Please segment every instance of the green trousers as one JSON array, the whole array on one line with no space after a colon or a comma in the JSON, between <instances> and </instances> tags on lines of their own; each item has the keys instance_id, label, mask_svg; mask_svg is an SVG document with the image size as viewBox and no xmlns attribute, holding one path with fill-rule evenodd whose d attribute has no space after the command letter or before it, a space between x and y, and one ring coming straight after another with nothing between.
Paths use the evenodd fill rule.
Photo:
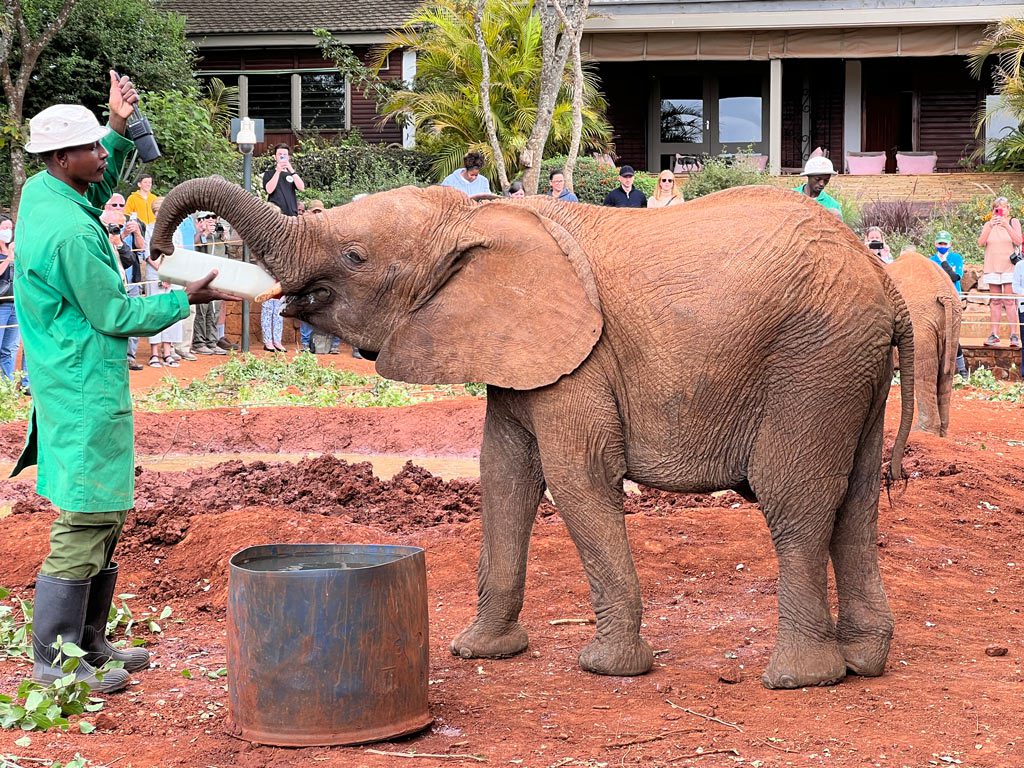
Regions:
<instances>
[{"instance_id":1,"label":"green trousers","mask_svg":"<svg viewBox=\"0 0 1024 768\"><path fill-rule=\"evenodd\" d=\"M90 579L109 565L126 519L127 510L110 512L90 513L61 510L50 531L50 553L43 563L40 571L43 575L66 579Z\"/></svg>"}]
</instances>

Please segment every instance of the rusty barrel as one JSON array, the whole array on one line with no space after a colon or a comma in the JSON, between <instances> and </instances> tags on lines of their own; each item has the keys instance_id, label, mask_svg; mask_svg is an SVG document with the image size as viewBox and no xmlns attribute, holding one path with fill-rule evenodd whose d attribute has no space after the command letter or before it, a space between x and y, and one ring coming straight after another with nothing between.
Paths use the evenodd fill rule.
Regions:
<instances>
[{"instance_id":1,"label":"rusty barrel","mask_svg":"<svg viewBox=\"0 0 1024 768\"><path fill-rule=\"evenodd\" d=\"M428 617L424 550L407 546L333 544L273 544L242 549L230 559L227 641L228 684L232 734L249 741L278 746L342 745L370 742L415 732L428 725Z\"/></svg>"}]
</instances>

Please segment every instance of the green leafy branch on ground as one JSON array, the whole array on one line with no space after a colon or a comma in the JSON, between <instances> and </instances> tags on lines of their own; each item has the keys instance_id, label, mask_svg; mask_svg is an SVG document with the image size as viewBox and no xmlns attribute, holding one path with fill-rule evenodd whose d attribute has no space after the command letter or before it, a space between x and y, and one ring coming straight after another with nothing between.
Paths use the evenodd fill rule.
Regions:
<instances>
[{"instance_id":1,"label":"green leafy branch on ground","mask_svg":"<svg viewBox=\"0 0 1024 768\"><path fill-rule=\"evenodd\" d=\"M966 382L959 377L954 377L954 389L975 391L967 396L979 400L1020 403L1024 402L1024 382L1008 383L997 380L992 371L982 366L972 370Z\"/></svg>"},{"instance_id":2,"label":"green leafy branch on ground","mask_svg":"<svg viewBox=\"0 0 1024 768\"><path fill-rule=\"evenodd\" d=\"M116 597L121 602L120 607L113 600L108 614L107 633L114 644L118 645L126 641L134 647L145 645L145 639L134 634L140 625L153 634L162 634L162 628L160 623L170 618L173 613L172 606L166 605L157 615L155 608L151 607L149 611L142 613L137 619L133 614L126 601L137 597L132 594L121 594ZM123 628L123 640L113 641L119 628Z\"/></svg>"},{"instance_id":3,"label":"green leafy branch on ground","mask_svg":"<svg viewBox=\"0 0 1024 768\"><path fill-rule=\"evenodd\" d=\"M5 604L0 605L0 652L3 659L31 659L32 604L24 600L18 599L17 606ZM0 600L6 600L10 595L10 590L0 586ZM20 611L20 618L17 612Z\"/></svg>"},{"instance_id":4,"label":"green leafy branch on ground","mask_svg":"<svg viewBox=\"0 0 1024 768\"><path fill-rule=\"evenodd\" d=\"M0 695L0 728L6 730L18 728L25 731L39 730L45 731L55 727L64 730L69 728L69 718L99 711L104 707L104 700L91 696L92 690L88 682L76 680L76 671L86 652L73 643L65 642L58 636L53 646L58 652L56 661L64 674L53 682L45 684L28 679L20 684L14 696ZM95 730L95 725L81 719L78 724L80 732L89 733ZM103 673L120 664L109 663L95 673L101 678Z\"/></svg>"}]
</instances>

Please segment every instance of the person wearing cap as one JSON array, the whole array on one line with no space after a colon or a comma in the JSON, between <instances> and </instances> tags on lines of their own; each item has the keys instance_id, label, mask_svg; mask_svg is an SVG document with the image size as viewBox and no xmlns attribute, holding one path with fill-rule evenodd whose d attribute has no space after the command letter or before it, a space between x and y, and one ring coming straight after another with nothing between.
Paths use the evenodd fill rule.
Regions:
<instances>
[{"instance_id":1,"label":"person wearing cap","mask_svg":"<svg viewBox=\"0 0 1024 768\"><path fill-rule=\"evenodd\" d=\"M937 233L934 243L935 251L930 257L947 275L951 279L958 294L961 290L961 281L964 269L964 260L961 254L952 250L952 236L948 231L942 230ZM958 347L956 359L956 374L966 379L968 374L962 349L958 342Z\"/></svg>"},{"instance_id":2,"label":"person wearing cap","mask_svg":"<svg viewBox=\"0 0 1024 768\"><path fill-rule=\"evenodd\" d=\"M635 171L630 165L623 165L619 172L619 186L609 192L604 198L603 205L611 207L636 208L646 208L647 200L646 195L640 190L633 187Z\"/></svg>"},{"instance_id":3,"label":"person wearing cap","mask_svg":"<svg viewBox=\"0 0 1024 768\"><path fill-rule=\"evenodd\" d=\"M32 360L33 398L26 444L11 476L37 463L36 490L60 509L50 531L50 550L36 579L33 624L33 680L47 684L65 675L58 662L57 638L77 645L86 652L74 675L99 692L117 691L127 685L129 673L149 666L149 655L143 648L117 650L106 641L106 624L119 570L111 558L127 514L134 504L134 436L127 362L127 337L154 333L187 315L189 302L206 301L223 295L208 288L215 272L179 291L152 297L128 297L118 258L99 219L132 142L122 135L138 97L129 79L110 72L109 127L103 127L85 106L60 104L47 108L30 120L27 151L36 154L46 166L25 183L17 216L16 305L27 357ZM112 659L125 665L97 677L97 668Z\"/></svg>"},{"instance_id":4,"label":"person wearing cap","mask_svg":"<svg viewBox=\"0 0 1024 768\"><path fill-rule=\"evenodd\" d=\"M831 178L835 173L834 166L828 158L821 156L808 158L801 175L807 178L806 183L792 189L801 193L816 201L843 220L842 208L838 201L824 191Z\"/></svg>"}]
</instances>

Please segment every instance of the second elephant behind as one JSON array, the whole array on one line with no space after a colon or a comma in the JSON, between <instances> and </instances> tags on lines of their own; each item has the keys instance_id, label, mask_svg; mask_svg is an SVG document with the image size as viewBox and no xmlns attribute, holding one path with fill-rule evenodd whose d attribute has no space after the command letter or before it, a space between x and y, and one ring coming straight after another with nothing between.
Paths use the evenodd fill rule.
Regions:
<instances>
[{"instance_id":1,"label":"second elephant behind","mask_svg":"<svg viewBox=\"0 0 1024 768\"><path fill-rule=\"evenodd\" d=\"M918 412L917 428L946 437L949 425L949 406L962 317L962 308L959 296L952 282L939 266L926 257L914 252L905 252L885 268L902 294L910 313L913 326L915 351L915 395Z\"/></svg>"}]
</instances>

